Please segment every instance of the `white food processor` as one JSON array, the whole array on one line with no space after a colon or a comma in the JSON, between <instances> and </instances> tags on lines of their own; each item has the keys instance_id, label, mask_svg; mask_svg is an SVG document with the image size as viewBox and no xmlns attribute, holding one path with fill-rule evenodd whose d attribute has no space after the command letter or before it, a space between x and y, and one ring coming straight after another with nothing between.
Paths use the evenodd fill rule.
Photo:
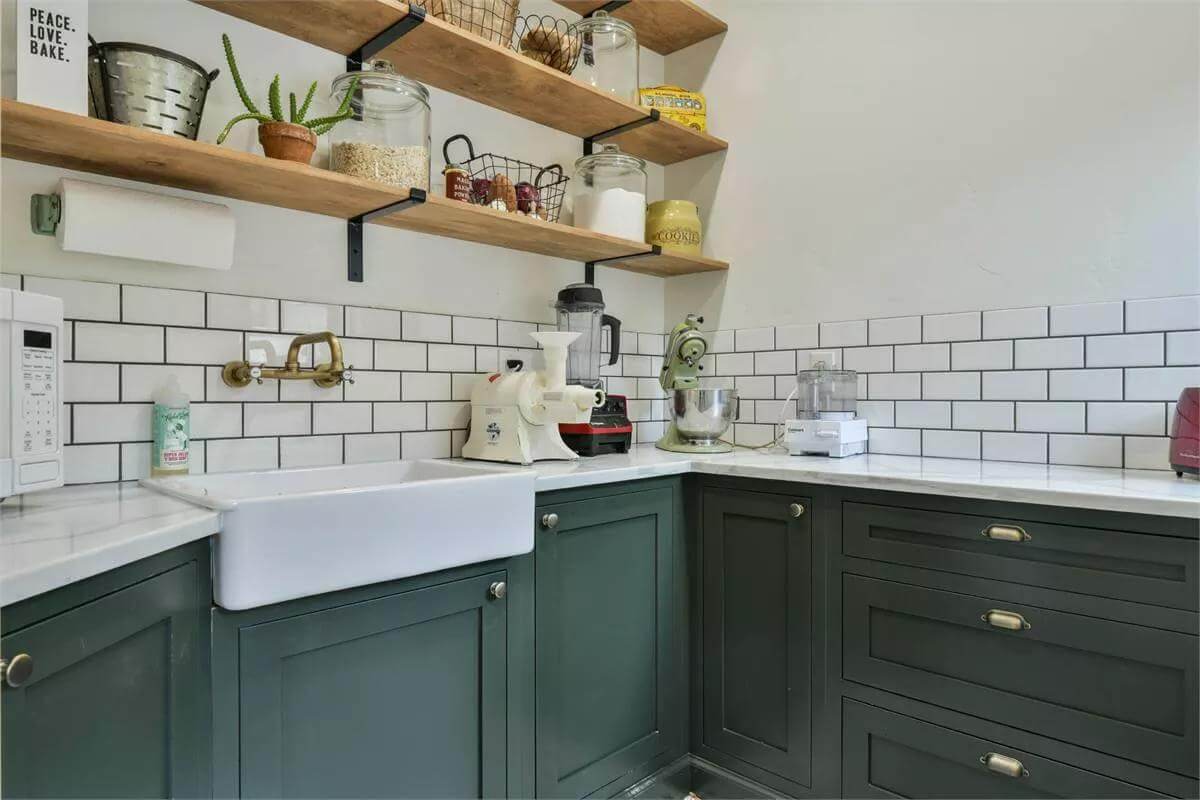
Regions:
<instances>
[{"instance_id":1,"label":"white food processor","mask_svg":"<svg viewBox=\"0 0 1200 800\"><path fill-rule=\"evenodd\" d=\"M825 455L833 457L842 457L865 453L868 436L867 421L857 415L857 371L828 368L825 361L815 361L811 368L797 373L797 418L786 422L784 440L790 455Z\"/></svg>"}]
</instances>

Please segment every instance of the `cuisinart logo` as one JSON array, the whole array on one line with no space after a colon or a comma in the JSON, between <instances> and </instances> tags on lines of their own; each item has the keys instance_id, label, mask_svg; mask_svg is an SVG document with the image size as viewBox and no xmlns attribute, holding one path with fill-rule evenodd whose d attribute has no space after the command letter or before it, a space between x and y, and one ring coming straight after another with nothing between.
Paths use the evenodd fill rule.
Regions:
<instances>
[{"instance_id":1,"label":"cuisinart logo","mask_svg":"<svg viewBox=\"0 0 1200 800\"><path fill-rule=\"evenodd\" d=\"M17 0L17 100L83 115L87 115L87 48L88 0Z\"/></svg>"}]
</instances>

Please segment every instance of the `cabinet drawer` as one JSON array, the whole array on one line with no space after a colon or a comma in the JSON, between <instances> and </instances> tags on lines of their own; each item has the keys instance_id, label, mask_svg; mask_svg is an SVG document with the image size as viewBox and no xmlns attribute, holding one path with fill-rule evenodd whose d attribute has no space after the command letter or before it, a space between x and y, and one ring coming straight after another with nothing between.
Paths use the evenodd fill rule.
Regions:
<instances>
[{"instance_id":1,"label":"cabinet drawer","mask_svg":"<svg viewBox=\"0 0 1200 800\"><path fill-rule=\"evenodd\" d=\"M1142 798L1166 796L1131 784L996 743L847 699L843 703L843 793L844 797L969 798L1068 797L1105 798ZM1013 772L995 771L1008 766Z\"/></svg>"},{"instance_id":2,"label":"cabinet drawer","mask_svg":"<svg viewBox=\"0 0 1200 800\"><path fill-rule=\"evenodd\" d=\"M844 678L986 719L1191 776L1197 775L1197 638L1190 635L1058 611L850 575L843 576ZM994 610L1020 616L982 619ZM995 626L1008 620L1018 621L1016 630Z\"/></svg>"},{"instance_id":3,"label":"cabinet drawer","mask_svg":"<svg viewBox=\"0 0 1200 800\"><path fill-rule=\"evenodd\" d=\"M843 503L843 551L845 555L1137 602L1194 610L1200 605L1200 585L1198 581L1200 542L1188 539L1039 522L1034 520L978 516L854 502Z\"/></svg>"}]
</instances>

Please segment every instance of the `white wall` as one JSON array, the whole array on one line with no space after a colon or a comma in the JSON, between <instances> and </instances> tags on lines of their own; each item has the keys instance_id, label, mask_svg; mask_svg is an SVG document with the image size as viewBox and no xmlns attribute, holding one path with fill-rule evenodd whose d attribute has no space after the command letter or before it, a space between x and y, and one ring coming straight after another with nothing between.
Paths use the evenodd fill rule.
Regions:
<instances>
[{"instance_id":1,"label":"white wall","mask_svg":"<svg viewBox=\"0 0 1200 800\"><path fill-rule=\"evenodd\" d=\"M705 311L709 327L720 328L1188 294L1200 290L1197 224L1200 5L1188 2L808 2L801 0L706 0L703 4L730 23L725 39L702 43L668 59L667 79L707 93L711 130L732 143L726 157L695 160L668 170L667 196L695 199L703 208L707 252L732 262L730 273L674 279L667 283L667 322L689 311Z\"/></svg>"},{"instance_id":2,"label":"white wall","mask_svg":"<svg viewBox=\"0 0 1200 800\"><path fill-rule=\"evenodd\" d=\"M583 266L578 263L368 225L365 283L346 282L345 224L334 219L233 201L238 230L234 269L229 274L60 251L52 238L31 235L28 220L29 194L52 191L59 178L71 172L4 159L0 164L3 179L0 197L0 268L9 272L266 296L552 322L554 293L566 283L582 280ZM229 117L241 110L222 55L221 32L231 35L243 75L252 91L263 97L273 74L280 72L286 85L301 91L313 80L321 81L319 96L327 95L330 79L345 70L345 58L183 0L91 0L89 30L99 40L123 40L157 45L180 53L222 73L208 98L200 139L212 142ZM440 182L441 143L453 133L468 132L480 153L490 151L542 163L562 163L571 174L573 161L583 152L579 139L435 89L431 91L435 183ZM632 330L663 330L664 282L660 279L600 268L596 277L610 310ZM242 123L224 145L259 153L253 123ZM642 83L662 82L663 58L642 49ZM569 13L547 0L524 0L522 12ZM650 198L662 197L663 168L651 167ZM325 166L327 142L323 139L314 163ZM80 174L84 179L113 183L120 181ZM4 0L3 11L11 16L13 2Z\"/></svg>"}]
</instances>

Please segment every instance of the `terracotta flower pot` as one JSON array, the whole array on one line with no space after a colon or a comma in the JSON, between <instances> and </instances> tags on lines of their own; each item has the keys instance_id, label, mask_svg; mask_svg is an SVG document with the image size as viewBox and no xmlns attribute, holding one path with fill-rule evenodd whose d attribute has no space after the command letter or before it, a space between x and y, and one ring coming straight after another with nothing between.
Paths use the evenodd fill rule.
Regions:
<instances>
[{"instance_id":1,"label":"terracotta flower pot","mask_svg":"<svg viewBox=\"0 0 1200 800\"><path fill-rule=\"evenodd\" d=\"M300 125L283 122L261 123L258 128L258 138L267 157L309 164L314 153L318 137L310 130Z\"/></svg>"}]
</instances>

